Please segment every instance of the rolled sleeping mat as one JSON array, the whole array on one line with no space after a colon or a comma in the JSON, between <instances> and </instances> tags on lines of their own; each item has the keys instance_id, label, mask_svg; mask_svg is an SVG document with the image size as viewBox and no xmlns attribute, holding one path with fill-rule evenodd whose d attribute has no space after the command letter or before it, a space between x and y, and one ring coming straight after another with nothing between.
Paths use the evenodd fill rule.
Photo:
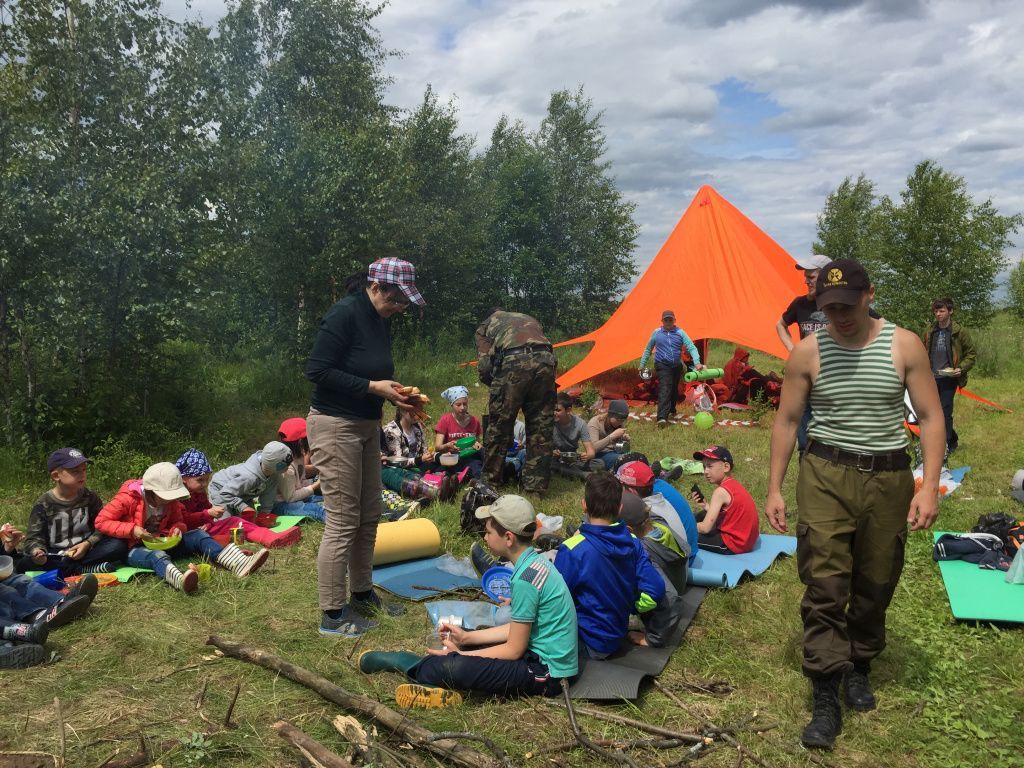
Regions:
<instances>
[{"instance_id":1,"label":"rolled sleeping mat","mask_svg":"<svg viewBox=\"0 0 1024 768\"><path fill-rule=\"evenodd\" d=\"M438 529L432 520L425 518L414 518L378 525L373 561L374 566L383 565L439 555L441 551L441 537Z\"/></svg>"},{"instance_id":2,"label":"rolled sleeping mat","mask_svg":"<svg viewBox=\"0 0 1024 768\"><path fill-rule=\"evenodd\" d=\"M688 371L684 376L684 382L705 381L722 377L724 374L724 370L720 368L705 368L704 370L698 371Z\"/></svg>"}]
</instances>

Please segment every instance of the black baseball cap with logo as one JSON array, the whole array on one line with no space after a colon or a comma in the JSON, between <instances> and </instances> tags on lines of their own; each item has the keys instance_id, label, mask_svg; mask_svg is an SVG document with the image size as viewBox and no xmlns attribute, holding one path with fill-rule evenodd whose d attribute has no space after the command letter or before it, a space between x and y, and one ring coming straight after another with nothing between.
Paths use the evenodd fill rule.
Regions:
<instances>
[{"instance_id":1,"label":"black baseball cap with logo","mask_svg":"<svg viewBox=\"0 0 1024 768\"><path fill-rule=\"evenodd\" d=\"M815 295L817 308L821 309L830 304L838 304L853 305L858 303L871 284L867 272L860 263L852 259L841 259L831 261L820 269L816 283Z\"/></svg>"}]
</instances>

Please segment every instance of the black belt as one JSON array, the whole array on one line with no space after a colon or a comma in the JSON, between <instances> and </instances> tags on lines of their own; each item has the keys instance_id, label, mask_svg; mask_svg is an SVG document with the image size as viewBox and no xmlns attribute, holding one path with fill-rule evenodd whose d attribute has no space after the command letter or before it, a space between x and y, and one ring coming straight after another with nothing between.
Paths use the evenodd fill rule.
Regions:
<instances>
[{"instance_id":1,"label":"black belt","mask_svg":"<svg viewBox=\"0 0 1024 768\"><path fill-rule=\"evenodd\" d=\"M904 470L910 468L910 457L905 450L901 450L883 454L861 454L840 449L811 439L807 447L806 452L840 465L853 467L862 472L868 473L886 471Z\"/></svg>"},{"instance_id":2,"label":"black belt","mask_svg":"<svg viewBox=\"0 0 1024 768\"><path fill-rule=\"evenodd\" d=\"M552 346L549 344L538 344L527 344L502 350L501 353L503 356L507 356L511 354L517 354L529 352L552 352Z\"/></svg>"}]
</instances>

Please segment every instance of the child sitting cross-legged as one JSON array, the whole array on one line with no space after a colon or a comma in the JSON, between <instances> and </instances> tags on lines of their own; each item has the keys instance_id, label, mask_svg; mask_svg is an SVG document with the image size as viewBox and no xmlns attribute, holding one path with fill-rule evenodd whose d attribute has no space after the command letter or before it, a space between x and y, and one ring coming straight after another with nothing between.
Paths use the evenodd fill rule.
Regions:
<instances>
[{"instance_id":1,"label":"child sitting cross-legged","mask_svg":"<svg viewBox=\"0 0 1024 768\"><path fill-rule=\"evenodd\" d=\"M81 451L67 446L55 451L48 456L47 469L55 485L36 500L29 515L24 544L24 556L17 565L17 571L58 569L62 576L87 572L112 572L125 560L127 549L123 541L106 537L95 529L95 519L102 506L99 496L86 486L88 460Z\"/></svg>"},{"instance_id":2,"label":"child sitting cross-legged","mask_svg":"<svg viewBox=\"0 0 1024 768\"><path fill-rule=\"evenodd\" d=\"M724 446L712 445L693 454L694 459L703 461L705 479L716 486L709 500L705 501L696 492L690 495L699 510L696 515L699 547L720 554L739 554L751 552L759 537L759 520L756 504L747 489L730 475L734 464L732 454Z\"/></svg>"},{"instance_id":3,"label":"child sitting cross-legged","mask_svg":"<svg viewBox=\"0 0 1024 768\"><path fill-rule=\"evenodd\" d=\"M578 531L558 548L554 563L569 588L576 606L582 654L592 658L603 659L615 652L627 635L629 617L633 612L643 614L653 609L666 593L664 580L651 563L640 540L631 534L627 526L619 522L622 492L619 482L611 473L601 470L589 475L585 483L583 505L585 518Z\"/></svg>"},{"instance_id":4,"label":"child sitting cross-legged","mask_svg":"<svg viewBox=\"0 0 1024 768\"><path fill-rule=\"evenodd\" d=\"M230 541L230 530L242 527L245 539L269 548L292 546L301 539L301 530L295 525L279 533L236 516L228 515L222 507L212 505L206 492L213 471L206 456L196 448L189 448L176 460L175 465L181 474L183 483L190 495L184 502L183 518L189 530L198 529L204 530L216 539L223 537L222 542Z\"/></svg>"},{"instance_id":5,"label":"child sitting cross-legged","mask_svg":"<svg viewBox=\"0 0 1024 768\"><path fill-rule=\"evenodd\" d=\"M101 511L96 521L97 529L107 535L127 540L129 546L128 561L129 566L150 569L174 588L189 593L198 591L198 572L191 567L184 574L171 559L199 553L241 578L250 575L264 564L269 553L265 548L250 556L233 544L222 546L203 530L188 530L183 515L182 501L191 497L175 464L161 462L148 467L141 480L127 480L111 501ZM180 536L180 542L170 550L150 550L143 545L144 541L166 536Z\"/></svg>"},{"instance_id":6,"label":"child sitting cross-legged","mask_svg":"<svg viewBox=\"0 0 1024 768\"><path fill-rule=\"evenodd\" d=\"M577 625L573 601L564 580L550 563L540 557L531 545L537 522L533 506L521 496L502 495L493 504L476 509L475 516L485 522L484 540L497 557L511 561L514 565L511 581L511 624L471 631L441 623L443 649L429 650L426 657L406 651L393 652L365 651L359 658L359 669L366 673L393 671L405 674L412 683L398 686L395 699L401 707L441 707L461 703L462 697L452 688L501 695L559 695L562 679L572 679L578 674Z\"/></svg>"}]
</instances>

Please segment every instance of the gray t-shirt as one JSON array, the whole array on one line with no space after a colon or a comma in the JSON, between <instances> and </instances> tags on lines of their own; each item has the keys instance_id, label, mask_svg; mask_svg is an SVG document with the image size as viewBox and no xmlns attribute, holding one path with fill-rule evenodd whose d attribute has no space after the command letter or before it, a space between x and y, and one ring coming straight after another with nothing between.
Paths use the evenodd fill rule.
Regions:
<instances>
[{"instance_id":1,"label":"gray t-shirt","mask_svg":"<svg viewBox=\"0 0 1024 768\"><path fill-rule=\"evenodd\" d=\"M952 366L951 347L951 333L949 328L944 329L936 328L932 335L931 341L930 360L933 373Z\"/></svg>"},{"instance_id":2,"label":"gray t-shirt","mask_svg":"<svg viewBox=\"0 0 1024 768\"><path fill-rule=\"evenodd\" d=\"M553 448L563 452L577 452L580 440L590 441L586 423L580 417L573 415L569 424L563 428L556 421L553 431Z\"/></svg>"}]
</instances>

